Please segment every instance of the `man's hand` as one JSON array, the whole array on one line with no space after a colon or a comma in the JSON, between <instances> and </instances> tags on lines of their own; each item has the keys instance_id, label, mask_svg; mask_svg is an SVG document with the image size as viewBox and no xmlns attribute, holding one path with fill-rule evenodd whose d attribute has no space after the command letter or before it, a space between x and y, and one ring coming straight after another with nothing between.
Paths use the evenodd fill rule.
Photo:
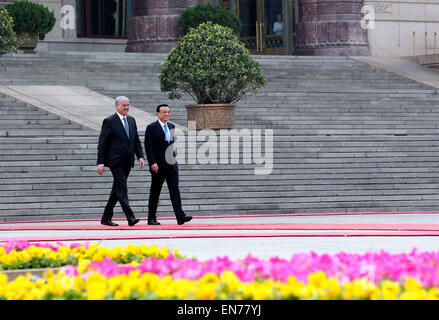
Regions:
<instances>
[{"instance_id":1,"label":"man's hand","mask_svg":"<svg viewBox=\"0 0 439 320\"><path fill-rule=\"evenodd\" d=\"M151 165L151 170L156 173L158 173L159 168L158 167L157 163L153 163L155 164Z\"/></svg>"},{"instance_id":2,"label":"man's hand","mask_svg":"<svg viewBox=\"0 0 439 320\"><path fill-rule=\"evenodd\" d=\"M104 165L98 165L97 169L97 173L100 175L102 175L104 173L105 169Z\"/></svg>"},{"instance_id":3,"label":"man's hand","mask_svg":"<svg viewBox=\"0 0 439 320\"><path fill-rule=\"evenodd\" d=\"M143 158L139 158L140 168L141 169L145 168L144 167L144 159Z\"/></svg>"}]
</instances>

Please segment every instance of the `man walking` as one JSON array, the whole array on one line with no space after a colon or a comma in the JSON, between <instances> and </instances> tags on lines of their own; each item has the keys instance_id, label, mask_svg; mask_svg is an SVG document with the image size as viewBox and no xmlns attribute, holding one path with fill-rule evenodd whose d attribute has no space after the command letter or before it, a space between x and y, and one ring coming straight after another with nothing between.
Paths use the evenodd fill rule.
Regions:
<instances>
[{"instance_id":1,"label":"man walking","mask_svg":"<svg viewBox=\"0 0 439 320\"><path fill-rule=\"evenodd\" d=\"M161 104L156 108L157 120L147 126L145 134L145 149L151 174L151 183L148 207L148 225L160 225L156 216L157 206L163 183L166 179L173 208L177 221L177 225L181 225L191 220L192 216L185 215L182 209L180 192L178 186L179 182L178 167L173 150L174 139L173 134L175 127L172 123L168 122L171 112L168 104Z\"/></svg>"},{"instance_id":2,"label":"man walking","mask_svg":"<svg viewBox=\"0 0 439 320\"><path fill-rule=\"evenodd\" d=\"M101 175L105 172L105 166L109 167L113 176L113 184L109 199L106 206L101 220L101 224L111 226L118 226L118 224L112 222L113 210L118 200L128 220L128 226L133 226L141 220L136 219L128 201L128 194L127 181L131 168L134 167L134 154L139 160L141 170L144 166L143 153L141 143L138 135L136 123L134 118L128 115L130 105L128 97L120 96L115 99L116 113L103 120L98 146L97 172Z\"/></svg>"}]
</instances>

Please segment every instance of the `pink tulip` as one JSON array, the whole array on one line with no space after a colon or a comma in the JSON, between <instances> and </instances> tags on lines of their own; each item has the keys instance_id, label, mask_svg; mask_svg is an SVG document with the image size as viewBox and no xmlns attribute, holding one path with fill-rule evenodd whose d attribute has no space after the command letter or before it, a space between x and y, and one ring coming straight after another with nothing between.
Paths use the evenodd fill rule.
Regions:
<instances>
[{"instance_id":1,"label":"pink tulip","mask_svg":"<svg viewBox=\"0 0 439 320\"><path fill-rule=\"evenodd\" d=\"M118 265L108 257L100 262L92 262L89 266L93 269L108 277L128 273L133 270L138 270L142 273L147 272L154 273L162 277L169 274L175 279L186 279L193 280L198 279L207 273L213 273L218 275L227 270L234 272L239 279L246 282L258 279L271 279L286 282L289 276L294 276L300 281L306 282L308 275L321 270L329 277L335 277L342 283L358 279L365 278L376 283L383 280L388 279L402 283L409 277L415 278L425 287L439 287L439 252L421 252L416 248L407 253L397 253L393 254L382 250L378 252L367 252L363 254L339 252L333 255L325 254L320 255L312 251L308 253L294 253L290 259L281 258L276 256L269 259L260 259L249 254L243 259L232 260L227 256L217 257L203 261L188 259L180 259L170 255L163 259L151 257L146 258L135 267L128 265ZM1 245L8 253L12 250L24 250L32 245L58 250L62 243L52 244L30 244L25 241L9 241ZM76 274L77 270L71 266L64 269L69 275ZM79 244L71 244L70 249L81 245Z\"/></svg>"}]
</instances>

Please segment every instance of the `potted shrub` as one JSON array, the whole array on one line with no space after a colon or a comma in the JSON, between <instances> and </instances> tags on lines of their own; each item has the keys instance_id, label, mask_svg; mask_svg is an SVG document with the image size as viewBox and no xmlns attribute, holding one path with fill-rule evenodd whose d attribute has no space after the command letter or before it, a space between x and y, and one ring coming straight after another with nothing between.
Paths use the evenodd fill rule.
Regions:
<instances>
[{"instance_id":1,"label":"potted shrub","mask_svg":"<svg viewBox=\"0 0 439 320\"><path fill-rule=\"evenodd\" d=\"M54 13L49 11L49 9L40 4L30 2L26 0L21 0L5 6L14 21L14 31L16 32L19 44L19 48L25 52L33 52L38 43L38 39L43 40L46 34L51 31L56 21Z\"/></svg>"},{"instance_id":2,"label":"potted shrub","mask_svg":"<svg viewBox=\"0 0 439 320\"><path fill-rule=\"evenodd\" d=\"M9 52L17 52L18 43L16 35L13 29L13 19L9 16L8 12L4 7L0 7L0 56Z\"/></svg>"},{"instance_id":3,"label":"potted shrub","mask_svg":"<svg viewBox=\"0 0 439 320\"><path fill-rule=\"evenodd\" d=\"M235 34L239 34L242 28L242 22L234 12L223 7L219 5L209 4L198 4L197 6L184 9L181 15L178 20L179 28L183 35L189 32L190 28L195 28L199 26L199 24L210 21L215 24L232 28Z\"/></svg>"},{"instance_id":4,"label":"potted shrub","mask_svg":"<svg viewBox=\"0 0 439 320\"><path fill-rule=\"evenodd\" d=\"M243 43L238 40L232 29L208 22L199 25L196 29L192 28L187 34L180 39L176 47L172 49L168 55L167 60L163 62L160 77L161 90L169 93L169 99L179 98L184 94L189 94L198 104L186 106L188 121L196 121L196 129L210 128L214 129L233 128L235 116L233 103L241 99L250 91L257 92L266 84L266 80L261 70L260 64L250 56Z\"/></svg>"}]
</instances>

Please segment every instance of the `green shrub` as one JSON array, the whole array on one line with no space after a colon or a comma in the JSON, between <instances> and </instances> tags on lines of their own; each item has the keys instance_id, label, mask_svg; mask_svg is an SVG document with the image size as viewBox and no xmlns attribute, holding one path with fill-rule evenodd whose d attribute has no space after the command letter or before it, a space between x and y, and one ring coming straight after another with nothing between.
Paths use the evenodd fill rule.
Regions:
<instances>
[{"instance_id":1,"label":"green shrub","mask_svg":"<svg viewBox=\"0 0 439 320\"><path fill-rule=\"evenodd\" d=\"M260 88L266 84L266 80L261 70L260 64L250 56L243 43L238 40L232 29L208 22L200 25L181 38L176 47L171 50L166 61L163 62L160 77L161 90L169 93L169 99L179 98L186 93L193 97L198 104L226 103L233 103L245 96L247 91L258 92Z\"/></svg>"},{"instance_id":2,"label":"green shrub","mask_svg":"<svg viewBox=\"0 0 439 320\"><path fill-rule=\"evenodd\" d=\"M185 34L189 31L190 28L196 28L199 24L210 21L215 24L231 28L235 34L239 34L242 28L242 23L234 12L218 5L208 4L200 4L194 7L189 7L184 10L179 18L178 23L181 31Z\"/></svg>"},{"instance_id":3,"label":"green shrub","mask_svg":"<svg viewBox=\"0 0 439 320\"><path fill-rule=\"evenodd\" d=\"M13 19L9 16L8 12L5 7L0 7L0 56L9 52L17 52L18 42L15 33L13 29Z\"/></svg>"},{"instance_id":4,"label":"green shrub","mask_svg":"<svg viewBox=\"0 0 439 320\"><path fill-rule=\"evenodd\" d=\"M26 0L21 0L5 6L11 16L14 20L14 30L17 34L21 32L29 32L34 34L38 34L40 40L43 40L46 34L51 31L54 26L56 21L54 13L49 11L49 9L40 4L33 3Z\"/></svg>"}]
</instances>

